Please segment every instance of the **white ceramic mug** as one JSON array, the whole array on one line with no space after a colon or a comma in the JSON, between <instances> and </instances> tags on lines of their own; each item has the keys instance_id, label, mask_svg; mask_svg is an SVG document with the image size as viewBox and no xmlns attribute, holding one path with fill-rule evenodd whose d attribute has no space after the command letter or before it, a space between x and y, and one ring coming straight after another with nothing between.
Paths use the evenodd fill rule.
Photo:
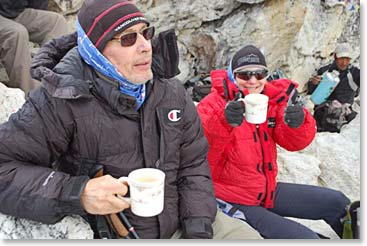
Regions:
<instances>
[{"instance_id":1,"label":"white ceramic mug","mask_svg":"<svg viewBox=\"0 0 367 246\"><path fill-rule=\"evenodd\" d=\"M268 96L267 96L263 94L249 94L243 99L245 103L245 118L247 122L254 124L260 124L265 122L267 117L268 101L269 100Z\"/></svg>"},{"instance_id":2,"label":"white ceramic mug","mask_svg":"<svg viewBox=\"0 0 367 246\"><path fill-rule=\"evenodd\" d=\"M119 181L128 183L130 191L130 197L131 211L136 215L143 217L149 217L154 216L159 214L163 211L164 203L164 187L165 173L159 169L151 168L143 168L132 171L127 177L120 177ZM126 200L125 197L118 196L121 198Z\"/></svg>"}]
</instances>

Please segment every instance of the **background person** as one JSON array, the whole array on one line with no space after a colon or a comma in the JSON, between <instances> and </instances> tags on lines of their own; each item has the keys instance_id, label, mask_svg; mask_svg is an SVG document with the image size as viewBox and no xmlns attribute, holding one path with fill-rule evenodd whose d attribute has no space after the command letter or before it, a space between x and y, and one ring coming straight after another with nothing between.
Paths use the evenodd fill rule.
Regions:
<instances>
[{"instance_id":1,"label":"background person","mask_svg":"<svg viewBox=\"0 0 367 246\"><path fill-rule=\"evenodd\" d=\"M211 72L212 90L210 94L200 101L197 107L209 145L208 161L210 166L215 190L216 197L233 207L232 215L236 210L242 212L246 221L265 238L276 239L315 239L320 237L315 232L301 224L285 217L290 217L315 220L322 219L326 221L338 235L342 236L343 226L340 221L346 214L345 208L350 202L348 198L340 192L326 188L301 184L296 184L277 182L276 178L278 173L276 144L290 151L298 151L309 145L314 138L316 132L315 121L310 113L298 102L296 89L298 84L287 79L272 80L269 84L266 79L269 73L264 56L256 46L248 45L236 52L231 61L228 70L217 70ZM243 119L246 113L246 106L243 102L237 99L243 95L263 93L269 97L267 116L266 122L259 124L252 124Z\"/></svg>"},{"instance_id":2,"label":"background person","mask_svg":"<svg viewBox=\"0 0 367 246\"><path fill-rule=\"evenodd\" d=\"M9 87L22 89L26 94L32 89L41 84L36 80L31 78L30 72L31 58L31 54L29 45L29 41L42 45L49 40L55 37L68 33L68 26L64 17L58 13L47 11L48 4L48 0L0 0L0 60L3 64L10 80L5 84Z\"/></svg>"},{"instance_id":3,"label":"background person","mask_svg":"<svg viewBox=\"0 0 367 246\"><path fill-rule=\"evenodd\" d=\"M317 123L317 128L319 132L327 131L332 132L339 132L342 125L348 123L356 117L357 113L351 107L354 101L354 98L359 95L360 81L360 69L350 64L352 56L352 49L348 43L342 43L337 45L334 55L334 61L331 63L318 69L316 75L311 77L307 84L308 94L312 94L318 86L322 78L322 75L327 72L331 72L335 70L339 72L339 77L340 81L328 98L326 102L319 105L315 105L314 112L314 117Z\"/></svg>"}]
</instances>

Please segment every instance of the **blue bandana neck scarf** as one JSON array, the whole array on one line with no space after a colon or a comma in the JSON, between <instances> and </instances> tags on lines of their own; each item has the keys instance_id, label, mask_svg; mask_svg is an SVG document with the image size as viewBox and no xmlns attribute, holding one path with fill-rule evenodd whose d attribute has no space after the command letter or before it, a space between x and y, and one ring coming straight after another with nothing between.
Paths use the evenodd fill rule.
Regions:
<instances>
[{"instance_id":1,"label":"blue bandana neck scarf","mask_svg":"<svg viewBox=\"0 0 367 246\"><path fill-rule=\"evenodd\" d=\"M122 76L116 69L111 62L106 59L99 51L90 40L80 25L78 21L76 21L76 26L78 37L78 49L79 53L85 62L104 75L110 78L117 80L119 83L119 88L120 92L136 98L137 104L136 111L141 107L145 99L146 95L146 89L145 84L136 85L132 83Z\"/></svg>"}]
</instances>

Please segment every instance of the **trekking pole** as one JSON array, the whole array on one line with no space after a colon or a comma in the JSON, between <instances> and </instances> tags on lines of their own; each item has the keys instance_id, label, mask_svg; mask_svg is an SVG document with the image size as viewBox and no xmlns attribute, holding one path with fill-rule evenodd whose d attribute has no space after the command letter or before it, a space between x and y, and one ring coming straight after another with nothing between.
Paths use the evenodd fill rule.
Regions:
<instances>
[{"instance_id":1,"label":"trekking pole","mask_svg":"<svg viewBox=\"0 0 367 246\"><path fill-rule=\"evenodd\" d=\"M127 239L140 239L134 228L129 221L125 215L121 212L118 212L120 213L104 215L105 218L113 231L120 237ZM101 165L97 165L93 171L93 177L100 177L104 175L103 170L103 166Z\"/></svg>"},{"instance_id":2,"label":"trekking pole","mask_svg":"<svg viewBox=\"0 0 367 246\"><path fill-rule=\"evenodd\" d=\"M132 235L134 239L140 239L140 238L134 228L131 224L127 218L124 214L123 212L121 212L117 213L117 214L119 218L122 222L126 228L129 232L129 235L131 232L131 236Z\"/></svg>"}]
</instances>

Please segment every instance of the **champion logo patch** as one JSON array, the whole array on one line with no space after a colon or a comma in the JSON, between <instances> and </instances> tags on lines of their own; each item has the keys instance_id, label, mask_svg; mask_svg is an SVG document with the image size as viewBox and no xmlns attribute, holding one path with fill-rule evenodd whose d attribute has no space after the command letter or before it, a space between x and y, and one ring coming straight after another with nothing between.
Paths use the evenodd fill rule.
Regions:
<instances>
[{"instance_id":1,"label":"champion logo patch","mask_svg":"<svg viewBox=\"0 0 367 246\"><path fill-rule=\"evenodd\" d=\"M168 120L172 122L176 122L180 120L181 118L181 110L174 109L174 110L169 111L168 116Z\"/></svg>"}]
</instances>

